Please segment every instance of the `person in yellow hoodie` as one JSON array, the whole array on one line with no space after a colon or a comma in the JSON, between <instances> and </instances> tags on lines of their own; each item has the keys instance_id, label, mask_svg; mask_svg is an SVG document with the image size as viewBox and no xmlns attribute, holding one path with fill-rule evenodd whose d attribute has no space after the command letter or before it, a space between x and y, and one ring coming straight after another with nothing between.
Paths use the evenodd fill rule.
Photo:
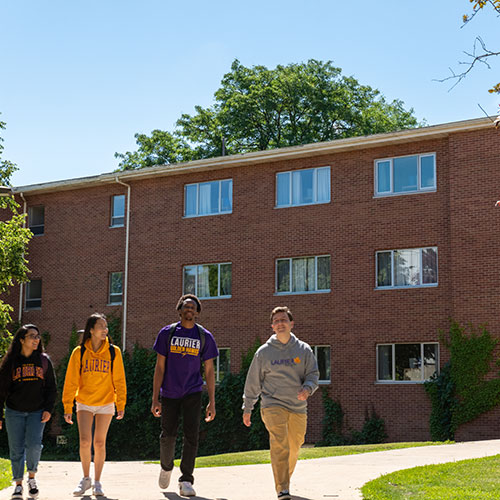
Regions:
<instances>
[{"instance_id":1,"label":"person in yellow hoodie","mask_svg":"<svg viewBox=\"0 0 500 500\"><path fill-rule=\"evenodd\" d=\"M80 442L80 455L83 472L83 477L73 492L74 496L82 496L92 486L93 496L105 496L100 480L106 454L106 438L110 423L116 409L116 419L123 419L126 400L126 384L124 367L120 348L109 343L106 317L99 313L94 313L88 318L80 345L73 350L67 369L63 392L64 418L67 423L73 424L72 418L73 404L75 400ZM92 436L92 425L95 418L94 443L94 482L93 486L90 476L90 471Z\"/></svg>"}]
</instances>

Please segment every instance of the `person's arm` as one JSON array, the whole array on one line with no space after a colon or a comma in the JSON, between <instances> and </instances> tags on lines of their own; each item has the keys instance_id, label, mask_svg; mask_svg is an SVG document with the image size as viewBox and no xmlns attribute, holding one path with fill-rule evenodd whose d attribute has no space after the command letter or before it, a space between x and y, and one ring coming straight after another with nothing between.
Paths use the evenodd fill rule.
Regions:
<instances>
[{"instance_id":1,"label":"person's arm","mask_svg":"<svg viewBox=\"0 0 500 500\"><path fill-rule=\"evenodd\" d=\"M256 353L249 368L244 388L243 401L243 424L248 427L251 425L251 413L261 393L262 388L260 368L260 360L257 353Z\"/></svg>"},{"instance_id":2,"label":"person's arm","mask_svg":"<svg viewBox=\"0 0 500 500\"><path fill-rule=\"evenodd\" d=\"M57 389L55 375L52 363L49 357L47 355L47 370L44 376L44 397L42 418L41 421L46 422L50 420L57 394Z\"/></svg>"},{"instance_id":3,"label":"person's arm","mask_svg":"<svg viewBox=\"0 0 500 500\"><path fill-rule=\"evenodd\" d=\"M157 357L154 374L153 385L153 389L151 411L155 417L161 417L161 405L159 399L160 389L164 378L165 370L165 365L166 357L158 353L157 352Z\"/></svg>"},{"instance_id":4,"label":"person's arm","mask_svg":"<svg viewBox=\"0 0 500 500\"><path fill-rule=\"evenodd\" d=\"M62 400L64 408L64 419L68 424L73 424L72 415L74 399L79 386L80 376L80 348L76 347L73 351L68 364L63 391Z\"/></svg>"},{"instance_id":5,"label":"person's arm","mask_svg":"<svg viewBox=\"0 0 500 500\"><path fill-rule=\"evenodd\" d=\"M298 399L304 401L316 391L318 387L319 371L316 358L310 348L306 352L304 368L304 381L302 385L302 389L298 395Z\"/></svg>"},{"instance_id":6,"label":"person's arm","mask_svg":"<svg viewBox=\"0 0 500 500\"><path fill-rule=\"evenodd\" d=\"M205 378L209 400L209 402L206 408L206 414L205 421L208 422L212 421L215 417L216 413L215 402L215 378L214 359L209 359L204 361L204 368Z\"/></svg>"},{"instance_id":7,"label":"person's arm","mask_svg":"<svg viewBox=\"0 0 500 500\"><path fill-rule=\"evenodd\" d=\"M113 383L116 393L116 408L117 412L116 419L118 420L123 419L127 396L127 392L125 372L121 350L116 346L114 346L115 350L115 358L112 371Z\"/></svg>"}]
</instances>

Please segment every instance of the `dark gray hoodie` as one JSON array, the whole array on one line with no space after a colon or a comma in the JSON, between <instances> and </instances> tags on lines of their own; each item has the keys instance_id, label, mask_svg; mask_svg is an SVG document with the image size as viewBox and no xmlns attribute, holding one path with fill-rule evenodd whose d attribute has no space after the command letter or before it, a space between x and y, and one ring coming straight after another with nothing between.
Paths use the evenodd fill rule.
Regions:
<instances>
[{"instance_id":1,"label":"dark gray hoodie","mask_svg":"<svg viewBox=\"0 0 500 500\"><path fill-rule=\"evenodd\" d=\"M291 332L291 338L285 345L280 342L275 334L270 337L267 342L258 349L254 357L248 372L244 389L243 400L243 407L244 413L250 413L258 399L261 395L261 408L276 406L280 406L297 413L307 413L307 401L300 401L296 396L305 387L312 393L317 389L319 373L316 359L309 345L299 339Z\"/></svg>"}]
</instances>

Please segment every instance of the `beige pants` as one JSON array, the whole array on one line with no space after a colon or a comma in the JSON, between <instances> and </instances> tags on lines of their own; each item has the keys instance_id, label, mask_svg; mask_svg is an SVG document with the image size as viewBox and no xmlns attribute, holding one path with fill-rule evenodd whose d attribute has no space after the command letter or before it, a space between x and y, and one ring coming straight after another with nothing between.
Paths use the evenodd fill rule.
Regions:
<instances>
[{"instance_id":1,"label":"beige pants","mask_svg":"<svg viewBox=\"0 0 500 500\"><path fill-rule=\"evenodd\" d=\"M270 443L270 452L272 468L275 482L276 492L289 491L290 481L297 461L300 448L304 442L307 424L307 414L295 413L281 407L261 408L261 417L269 433Z\"/></svg>"}]
</instances>

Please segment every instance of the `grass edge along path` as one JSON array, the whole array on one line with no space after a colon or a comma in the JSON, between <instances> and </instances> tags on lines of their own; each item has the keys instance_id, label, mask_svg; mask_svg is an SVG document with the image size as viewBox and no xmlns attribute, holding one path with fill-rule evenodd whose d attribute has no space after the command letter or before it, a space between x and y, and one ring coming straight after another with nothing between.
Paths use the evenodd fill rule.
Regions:
<instances>
[{"instance_id":1,"label":"grass edge along path","mask_svg":"<svg viewBox=\"0 0 500 500\"><path fill-rule=\"evenodd\" d=\"M500 465L500 455L434 465L421 466L398 471L384 475L363 485L361 489L364 500L401 500L409 498L413 500L498 500L500 488L500 476L498 472Z\"/></svg>"},{"instance_id":2,"label":"grass edge along path","mask_svg":"<svg viewBox=\"0 0 500 500\"><path fill-rule=\"evenodd\" d=\"M2 458L0 458L0 490L10 486L12 483L12 477L10 460Z\"/></svg>"},{"instance_id":3,"label":"grass edge along path","mask_svg":"<svg viewBox=\"0 0 500 500\"><path fill-rule=\"evenodd\" d=\"M375 452L406 448L448 444L454 443L448 440L447 442L419 442L389 443L361 445L322 447L310 447L302 448L299 456L299 460L314 459L319 458ZM196 457L196 468L243 465L266 464L270 463L270 457L269 450L255 450L253 451L239 452L216 455ZM174 465L179 466L181 460L175 460ZM159 460L147 463L154 463L159 464Z\"/></svg>"}]
</instances>

